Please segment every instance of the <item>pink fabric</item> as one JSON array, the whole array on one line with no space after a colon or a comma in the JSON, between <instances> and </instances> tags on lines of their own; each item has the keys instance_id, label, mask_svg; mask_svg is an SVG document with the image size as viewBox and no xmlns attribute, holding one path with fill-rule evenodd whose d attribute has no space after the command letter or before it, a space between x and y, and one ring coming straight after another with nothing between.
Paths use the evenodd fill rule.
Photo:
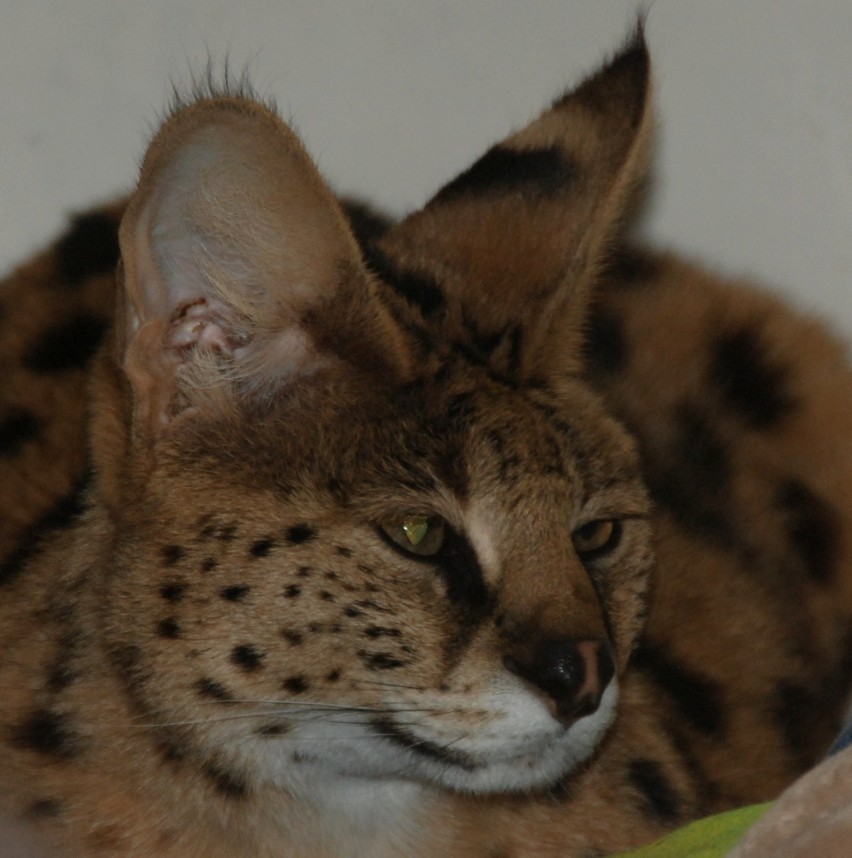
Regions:
<instances>
[{"instance_id":1,"label":"pink fabric","mask_svg":"<svg viewBox=\"0 0 852 858\"><path fill-rule=\"evenodd\" d=\"M852 746L825 761L797 781L783 793L774 806L749 831L737 847L729 853L728 858L852 858Z\"/></svg>"}]
</instances>

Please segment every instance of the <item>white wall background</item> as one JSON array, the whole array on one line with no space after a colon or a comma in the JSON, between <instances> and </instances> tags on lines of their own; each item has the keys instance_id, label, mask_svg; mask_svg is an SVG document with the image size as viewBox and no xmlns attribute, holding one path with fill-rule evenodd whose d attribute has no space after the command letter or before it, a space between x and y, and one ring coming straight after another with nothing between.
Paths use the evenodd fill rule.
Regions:
<instances>
[{"instance_id":1,"label":"white wall background","mask_svg":"<svg viewBox=\"0 0 852 858\"><path fill-rule=\"evenodd\" d=\"M217 0L0 0L0 271L9 268L59 229L66 213L130 188L152 123L169 95L169 81L204 67L208 53L252 69L254 81L292 118L327 177L341 190L360 193L400 213L415 206L511 128L524 121L621 44L644 0ZM661 133L656 166L657 184L644 227L655 241L697 254L724 271L755 273L852 332L852 2L845 0L655 0L646 29L655 61Z\"/></svg>"}]
</instances>

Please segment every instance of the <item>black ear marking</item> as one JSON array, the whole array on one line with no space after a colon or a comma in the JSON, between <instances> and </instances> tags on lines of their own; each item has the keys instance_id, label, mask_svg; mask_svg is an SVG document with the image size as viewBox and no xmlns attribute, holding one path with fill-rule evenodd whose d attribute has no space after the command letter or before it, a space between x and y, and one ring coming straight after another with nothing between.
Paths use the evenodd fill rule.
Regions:
<instances>
[{"instance_id":1,"label":"black ear marking","mask_svg":"<svg viewBox=\"0 0 852 858\"><path fill-rule=\"evenodd\" d=\"M433 199L438 202L445 202L465 196L473 197L513 193L524 195L533 194L547 196L562 193L576 180L577 165L556 147L515 150L501 144L493 147L469 168L441 188Z\"/></svg>"}]
</instances>

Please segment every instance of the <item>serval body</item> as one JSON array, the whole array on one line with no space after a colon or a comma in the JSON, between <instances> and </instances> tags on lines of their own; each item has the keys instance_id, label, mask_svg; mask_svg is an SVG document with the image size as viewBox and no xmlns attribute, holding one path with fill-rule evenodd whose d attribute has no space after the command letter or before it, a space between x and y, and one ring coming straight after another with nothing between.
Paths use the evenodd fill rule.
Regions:
<instances>
[{"instance_id":1,"label":"serval body","mask_svg":"<svg viewBox=\"0 0 852 858\"><path fill-rule=\"evenodd\" d=\"M619 225L645 168L651 120L648 56L640 34L615 59L440 190L425 208L386 230L362 211L345 213L294 136L270 109L239 93L209 94L175 109L152 142L131 202L80 217L65 238L13 274L2 290L0 437L0 685L0 812L60 856L464 858L603 855L645 842L699 815L772 797L824 752L841 719L848 683L852 605L852 383L842 346L820 326L746 284L722 281L673 256L632 247Z\"/></svg>"}]
</instances>

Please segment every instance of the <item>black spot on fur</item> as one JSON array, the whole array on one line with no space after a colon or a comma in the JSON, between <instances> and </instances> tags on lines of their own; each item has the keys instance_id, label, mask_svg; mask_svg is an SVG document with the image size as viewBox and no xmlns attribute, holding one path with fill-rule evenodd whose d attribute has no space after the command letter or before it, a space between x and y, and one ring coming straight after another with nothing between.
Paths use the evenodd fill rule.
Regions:
<instances>
[{"instance_id":1,"label":"black spot on fur","mask_svg":"<svg viewBox=\"0 0 852 858\"><path fill-rule=\"evenodd\" d=\"M25 529L19 538L17 548L0 563L0 586L10 582L21 572L26 564L38 551L45 537L56 531L70 527L84 510L84 495L91 476L88 472L78 482L69 494L61 498L41 518Z\"/></svg>"},{"instance_id":2,"label":"black spot on fur","mask_svg":"<svg viewBox=\"0 0 852 858\"><path fill-rule=\"evenodd\" d=\"M38 710L29 719L14 730L13 741L16 746L32 750L47 756L59 759L70 759L80 752L79 739L71 727L67 716L50 710Z\"/></svg>"},{"instance_id":3,"label":"black spot on fur","mask_svg":"<svg viewBox=\"0 0 852 858\"><path fill-rule=\"evenodd\" d=\"M292 646L298 646L302 644L304 640L304 637L302 633L288 629L283 629L281 632L282 637Z\"/></svg>"},{"instance_id":4,"label":"black spot on fur","mask_svg":"<svg viewBox=\"0 0 852 858\"><path fill-rule=\"evenodd\" d=\"M315 529L306 524L299 524L289 528L286 535L287 540L292 544L297 545L313 540L317 537L317 533Z\"/></svg>"},{"instance_id":5,"label":"black spot on fur","mask_svg":"<svg viewBox=\"0 0 852 858\"><path fill-rule=\"evenodd\" d=\"M208 557L203 560L201 566L201 571L205 573L212 571L218 565L218 561L212 557Z\"/></svg>"},{"instance_id":6,"label":"black spot on fur","mask_svg":"<svg viewBox=\"0 0 852 858\"><path fill-rule=\"evenodd\" d=\"M250 591L250 587L243 585L234 585L221 589L220 594L221 598L233 602L242 601Z\"/></svg>"},{"instance_id":7,"label":"black spot on fur","mask_svg":"<svg viewBox=\"0 0 852 858\"><path fill-rule=\"evenodd\" d=\"M390 670L399 668L405 666L407 662L388 652L375 652L362 650L358 650L357 654L368 669L373 670Z\"/></svg>"},{"instance_id":8,"label":"black spot on fur","mask_svg":"<svg viewBox=\"0 0 852 858\"><path fill-rule=\"evenodd\" d=\"M713 346L713 356L709 371L711 382L720 390L724 403L752 428L759 430L771 429L793 410L795 403L786 386L788 373L778 365L771 363L766 354L757 330L747 327L733 332L727 332L719 336Z\"/></svg>"},{"instance_id":9,"label":"black spot on fur","mask_svg":"<svg viewBox=\"0 0 852 858\"><path fill-rule=\"evenodd\" d=\"M58 800L51 798L46 798L33 801L24 813L25 817L36 820L56 818L62 815L64 811L63 803Z\"/></svg>"},{"instance_id":10,"label":"black spot on fur","mask_svg":"<svg viewBox=\"0 0 852 858\"><path fill-rule=\"evenodd\" d=\"M392 219L384 213L377 210L373 207L358 201L349 199L342 201L344 210L356 239L362 248L371 244L380 238L392 224Z\"/></svg>"},{"instance_id":11,"label":"black spot on fur","mask_svg":"<svg viewBox=\"0 0 852 858\"><path fill-rule=\"evenodd\" d=\"M341 675L341 671L339 668L335 668L327 674L325 678L327 682L331 683L335 683L340 679Z\"/></svg>"},{"instance_id":12,"label":"black spot on fur","mask_svg":"<svg viewBox=\"0 0 852 858\"><path fill-rule=\"evenodd\" d=\"M836 571L840 537L840 526L837 514L829 505L819 498L804 484L791 478L780 490L778 504L784 518L784 531L811 580L824 585L831 581Z\"/></svg>"},{"instance_id":13,"label":"black spot on fur","mask_svg":"<svg viewBox=\"0 0 852 858\"><path fill-rule=\"evenodd\" d=\"M254 558L267 557L276 542L270 538L264 538L256 541L252 544L249 550L249 554Z\"/></svg>"},{"instance_id":14,"label":"black spot on fur","mask_svg":"<svg viewBox=\"0 0 852 858\"><path fill-rule=\"evenodd\" d=\"M231 655L232 662L241 668L246 672L252 672L262 667L262 660L266 657L256 647L250 644L243 644L233 648Z\"/></svg>"},{"instance_id":15,"label":"black spot on fur","mask_svg":"<svg viewBox=\"0 0 852 858\"><path fill-rule=\"evenodd\" d=\"M199 692L202 696L224 702L230 701L233 699L231 695L222 684L208 677L205 677L198 681L197 687Z\"/></svg>"},{"instance_id":16,"label":"black spot on fur","mask_svg":"<svg viewBox=\"0 0 852 858\"><path fill-rule=\"evenodd\" d=\"M662 767L658 762L647 759L638 759L631 762L628 768L628 780L641 794L645 810L661 821L668 824L676 822L680 819L681 807L679 796L667 777Z\"/></svg>"},{"instance_id":17,"label":"black spot on fur","mask_svg":"<svg viewBox=\"0 0 852 858\"><path fill-rule=\"evenodd\" d=\"M616 373L624 368L628 359L628 345L622 321L613 311L598 306L592 313L586 333L585 346L585 356L591 371L608 374Z\"/></svg>"},{"instance_id":18,"label":"black spot on fur","mask_svg":"<svg viewBox=\"0 0 852 858\"><path fill-rule=\"evenodd\" d=\"M368 626L363 633L367 638L376 639L383 637L399 638L402 634L400 630L396 628L375 626Z\"/></svg>"},{"instance_id":19,"label":"black spot on fur","mask_svg":"<svg viewBox=\"0 0 852 858\"><path fill-rule=\"evenodd\" d=\"M181 583L171 583L162 586L160 589L160 596L165 600L171 603L177 603L181 601L188 585Z\"/></svg>"},{"instance_id":20,"label":"black spot on fur","mask_svg":"<svg viewBox=\"0 0 852 858\"><path fill-rule=\"evenodd\" d=\"M667 694L683 718L696 729L709 736L723 736L726 726L721 687L716 682L675 661L660 647L644 641L632 656L632 667L642 672Z\"/></svg>"},{"instance_id":21,"label":"black spot on fur","mask_svg":"<svg viewBox=\"0 0 852 858\"><path fill-rule=\"evenodd\" d=\"M500 145L493 147L469 168L439 190L435 197L435 201L447 202L462 197L476 197L517 192L527 195L550 195L559 193L576 181L578 167L556 148L543 148L516 150Z\"/></svg>"},{"instance_id":22,"label":"black spot on fur","mask_svg":"<svg viewBox=\"0 0 852 858\"><path fill-rule=\"evenodd\" d=\"M297 675L285 679L282 685L285 690L296 695L310 689L310 685L307 679L302 675Z\"/></svg>"},{"instance_id":23,"label":"black spot on fur","mask_svg":"<svg viewBox=\"0 0 852 858\"><path fill-rule=\"evenodd\" d=\"M78 286L85 278L113 272L119 260L118 225L115 219L104 213L97 212L78 216L73 220L72 227L59 242L57 248L57 261L60 275L68 286Z\"/></svg>"},{"instance_id":24,"label":"black spot on fur","mask_svg":"<svg viewBox=\"0 0 852 858\"><path fill-rule=\"evenodd\" d=\"M339 555L343 557L349 558L353 556L353 552L352 549L345 546L337 546L336 550Z\"/></svg>"},{"instance_id":25,"label":"black spot on fur","mask_svg":"<svg viewBox=\"0 0 852 858\"><path fill-rule=\"evenodd\" d=\"M365 262L383 281L408 302L418 308L425 317L433 316L443 309L445 304L444 294L436 280L430 275L399 267L376 248L371 248L365 254Z\"/></svg>"},{"instance_id":26,"label":"black spot on fur","mask_svg":"<svg viewBox=\"0 0 852 858\"><path fill-rule=\"evenodd\" d=\"M24 445L37 439L41 428L41 421L31 412L21 409L17 409L7 414L0 422L0 457L10 457L16 455Z\"/></svg>"},{"instance_id":27,"label":"black spot on fur","mask_svg":"<svg viewBox=\"0 0 852 858\"><path fill-rule=\"evenodd\" d=\"M708 416L688 402L677 408L672 424L675 430L669 444L661 451L648 450L648 465L645 476L653 499L689 533L700 538L729 547L735 542L736 530L731 520L732 504L729 495L732 467L729 450L723 438Z\"/></svg>"},{"instance_id":28,"label":"black spot on fur","mask_svg":"<svg viewBox=\"0 0 852 858\"><path fill-rule=\"evenodd\" d=\"M25 366L36 373L51 373L85 368L100 344L106 329L106 322L102 318L86 313L81 312L67 320L48 329L31 347L25 358Z\"/></svg>"},{"instance_id":29,"label":"black spot on fur","mask_svg":"<svg viewBox=\"0 0 852 858\"><path fill-rule=\"evenodd\" d=\"M185 550L181 546L173 544L162 546L160 553L164 566L172 566L178 563L185 555Z\"/></svg>"},{"instance_id":30,"label":"black spot on fur","mask_svg":"<svg viewBox=\"0 0 852 858\"><path fill-rule=\"evenodd\" d=\"M295 585L288 585L284 590L284 596L287 598L295 598L301 595L301 586L293 584Z\"/></svg>"},{"instance_id":31,"label":"black spot on fur","mask_svg":"<svg viewBox=\"0 0 852 858\"><path fill-rule=\"evenodd\" d=\"M607 285L622 287L639 286L652 281L659 274L660 268L659 261L652 255L644 251L627 246L621 246L611 253L606 266L605 275L607 279Z\"/></svg>"},{"instance_id":32,"label":"black spot on fur","mask_svg":"<svg viewBox=\"0 0 852 858\"><path fill-rule=\"evenodd\" d=\"M800 768L810 767L814 762L815 715L825 703L824 698L813 690L795 682L783 680L777 684L770 706L770 714L781 733L789 752Z\"/></svg>"},{"instance_id":33,"label":"black spot on fur","mask_svg":"<svg viewBox=\"0 0 852 858\"><path fill-rule=\"evenodd\" d=\"M210 779L218 793L228 798L239 799L245 798L248 793L247 785L243 777L218 765L210 763L204 767L204 774Z\"/></svg>"},{"instance_id":34,"label":"black spot on fur","mask_svg":"<svg viewBox=\"0 0 852 858\"><path fill-rule=\"evenodd\" d=\"M173 617L169 617L162 620L158 623L157 632L160 637L168 639L175 639L180 637L181 632L179 624Z\"/></svg>"}]
</instances>

